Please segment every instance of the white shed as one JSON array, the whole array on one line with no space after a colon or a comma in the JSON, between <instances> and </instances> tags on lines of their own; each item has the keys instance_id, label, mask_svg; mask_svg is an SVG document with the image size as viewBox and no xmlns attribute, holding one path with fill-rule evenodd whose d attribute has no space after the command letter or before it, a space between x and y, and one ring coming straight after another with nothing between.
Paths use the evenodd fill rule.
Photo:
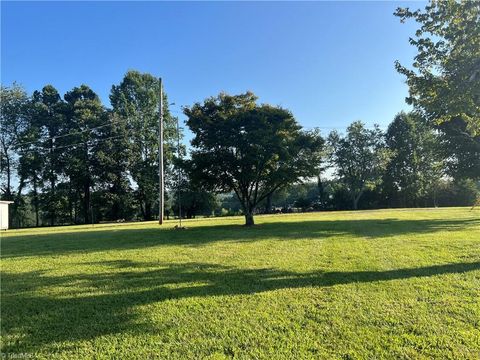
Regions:
<instances>
[{"instance_id":1,"label":"white shed","mask_svg":"<svg viewBox=\"0 0 480 360\"><path fill-rule=\"evenodd\" d=\"M4 230L8 229L9 225L9 204L14 203L11 201L6 201L0 200L0 230Z\"/></svg>"}]
</instances>

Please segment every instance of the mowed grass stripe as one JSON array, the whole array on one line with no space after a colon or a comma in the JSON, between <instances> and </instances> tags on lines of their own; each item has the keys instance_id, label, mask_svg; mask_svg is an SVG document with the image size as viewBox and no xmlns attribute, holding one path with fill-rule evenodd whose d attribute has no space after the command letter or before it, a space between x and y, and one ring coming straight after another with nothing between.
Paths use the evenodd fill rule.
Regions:
<instances>
[{"instance_id":1,"label":"mowed grass stripe","mask_svg":"<svg viewBox=\"0 0 480 360\"><path fill-rule=\"evenodd\" d=\"M279 358L431 358L480 358L480 212L461 208L443 209L360 211L258 216L255 228L243 228L241 218L202 219L186 221L187 231L174 231L172 220L164 228L155 223L86 226L28 229L3 233L1 241L2 259L2 353L26 353L38 358Z\"/></svg>"}]
</instances>

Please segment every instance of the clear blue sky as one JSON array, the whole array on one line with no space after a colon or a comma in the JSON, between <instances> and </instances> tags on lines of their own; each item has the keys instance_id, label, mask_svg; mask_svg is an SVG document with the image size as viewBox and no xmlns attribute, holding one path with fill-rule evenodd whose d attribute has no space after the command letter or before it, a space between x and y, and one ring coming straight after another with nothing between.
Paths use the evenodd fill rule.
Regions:
<instances>
[{"instance_id":1,"label":"clear blue sky","mask_svg":"<svg viewBox=\"0 0 480 360\"><path fill-rule=\"evenodd\" d=\"M355 120L362 120L369 125L375 122L385 127L397 112L408 107L403 100L408 93L404 80L394 69L395 59L410 65L415 52L408 42L416 27L413 23L402 24L392 14L397 6L423 7L423 3L389 2L263 2L259 3L219 2L61 2L39 3L1 1L1 81L4 86L16 81L30 92L52 83L62 94L84 82L99 94L105 105L110 106L108 96L112 84L118 84L129 68L163 77L169 99L178 105L171 110L179 112L179 105L188 105L223 91L235 93L251 90L259 96L261 102L281 105L291 110L304 127L343 127Z\"/></svg>"}]
</instances>

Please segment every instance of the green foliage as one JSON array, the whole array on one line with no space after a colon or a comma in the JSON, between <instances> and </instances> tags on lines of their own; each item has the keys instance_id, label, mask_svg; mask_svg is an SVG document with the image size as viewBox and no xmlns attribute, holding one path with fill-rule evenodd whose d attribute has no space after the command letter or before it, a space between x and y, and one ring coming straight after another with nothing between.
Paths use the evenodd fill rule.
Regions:
<instances>
[{"instance_id":1,"label":"green foliage","mask_svg":"<svg viewBox=\"0 0 480 360\"><path fill-rule=\"evenodd\" d=\"M176 221L168 221L162 229L155 223L66 227L9 231L1 236L2 262L2 291L1 352L7 356L23 354L35 359L210 359L215 357L226 359L476 359L480 351L480 303L477 298L480 290L479 210L447 209L339 212L258 216L256 227L245 229L240 218L186 220L187 231L173 231Z\"/></svg>"},{"instance_id":2,"label":"green foliage","mask_svg":"<svg viewBox=\"0 0 480 360\"><path fill-rule=\"evenodd\" d=\"M217 197L220 203L219 207L220 207L219 212L217 208L217 214L224 215L222 216L229 215L238 215L242 213L242 206L237 196L233 192L226 194L218 194Z\"/></svg>"},{"instance_id":3,"label":"green foliage","mask_svg":"<svg viewBox=\"0 0 480 360\"><path fill-rule=\"evenodd\" d=\"M136 197L141 210L142 216L145 220L152 220L155 211L154 206L158 197L158 134L159 112L159 97L160 91L158 79L149 74L143 74L137 71L128 71L120 84L112 87L110 98L114 114L125 123L128 130L128 146L126 150L129 154L129 171L136 185ZM173 181L171 165L174 149L174 144L177 137L175 122L169 111L168 100L164 92L163 102L164 106L164 139L165 143L164 150L165 167L167 171L167 181Z\"/></svg>"},{"instance_id":4,"label":"green foliage","mask_svg":"<svg viewBox=\"0 0 480 360\"><path fill-rule=\"evenodd\" d=\"M201 189L193 188L183 188L180 192L181 205L182 209L182 217L186 217L188 219L194 218L198 215L210 216L218 206L217 200L214 194ZM176 192L171 196L175 196L173 207L174 212L178 215L179 213L179 208L178 193Z\"/></svg>"},{"instance_id":5,"label":"green foliage","mask_svg":"<svg viewBox=\"0 0 480 360\"><path fill-rule=\"evenodd\" d=\"M0 91L0 175L1 173L0 184L1 190L4 200L13 200L14 196L12 186L13 177L15 173L16 161L15 155L16 145L19 141L20 135L28 122L27 117L27 113L28 97L24 89L16 84L11 87L7 87L1 86Z\"/></svg>"},{"instance_id":6,"label":"green foliage","mask_svg":"<svg viewBox=\"0 0 480 360\"><path fill-rule=\"evenodd\" d=\"M22 192L26 184L25 164L18 159L18 144L22 140L22 136L28 126L29 120L29 110L28 97L24 89L16 84L10 87L0 86L0 195L2 200L14 200L15 202L11 206L10 226L15 225L15 220L23 218L25 214L25 210L26 203L22 196ZM18 179L17 189L14 189L14 180L16 176ZM22 225L22 221L16 221L18 226Z\"/></svg>"},{"instance_id":7,"label":"green foliage","mask_svg":"<svg viewBox=\"0 0 480 360\"><path fill-rule=\"evenodd\" d=\"M68 127L66 120L68 116L66 107L57 90L51 85L47 85L40 91L34 91L32 98L31 121L29 128L27 139L33 141L25 150L30 155L37 153L42 160L42 165L39 174L34 173L35 169L31 169L29 176L32 179L38 176L41 180L39 184L42 190L42 195L41 208L45 213L50 226L57 223L58 212L60 211L60 197L57 191L58 180L62 173L62 153L55 149L59 143L56 138L65 132ZM38 215L38 208L34 210ZM61 143L66 143L70 139L64 139L67 141Z\"/></svg>"},{"instance_id":8,"label":"green foliage","mask_svg":"<svg viewBox=\"0 0 480 360\"><path fill-rule=\"evenodd\" d=\"M64 94L64 100L53 86L47 85L40 91L35 91L30 98L23 89L17 85L2 88L1 150L1 189L2 199L13 199L11 218L15 227L96 222L136 218L151 219L158 195L158 145L159 97L158 78L131 70L125 76L121 84L112 88L112 111L106 110L96 93L84 84ZM167 97L164 95L165 121L165 154L167 173L167 187L173 184L172 170L173 143L177 138L175 119L169 114ZM13 189L13 184L17 185L18 189Z\"/></svg>"},{"instance_id":9,"label":"green foliage","mask_svg":"<svg viewBox=\"0 0 480 360\"><path fill-rule=\"evenodd\" d=\"M93 173L96 179L96 189L98 198L97 205L97 221L108 220L131 219L135 212L133 192L129 178L129 165L133 159L132 154L128 151L129 147L129 135L126 122L122 118L111 112L108 115L108 122L110 125L101 128L98 138L99 141L95 144L94 149L95 156L94 160Z\"/></svg>"},{"instance_id":10,"label":"green foliage","mask_svg":"<svg viewBox=\"0 0 480 360\"><path fill-rule=\"evenodd\" d=\"M438 197L437 201L439 206L469 206L474 205L476 201L480 196L480 184L478 184L472 180L466 180L462 179L457 181L440 181L438 189Z\"/></svg>"},{"instance_id":11,"label":"green foliage","mask_svg":"<svg viewBox=\"0 0 480 360\"><path fill-rule=\"evenodd\" d=\"M406 76L410 91L408 102L417 107L429 121L439 123L448 122L459 118L467 124L467 129L471 136L480 136L480 3L476 1L432 1L426 6L424 11L412 11L408 8L398 8L395 13L403 22L412 18L420 24L415 37L410 39L410 43L418 49L413 66L414 70L408 69L397 62L396 66L398 71Z\"/></svg>"},{"instance_id":12,"label":"green foliage","mask_svg":"<svg viewBox=\"0 0 480 360\"><path fill-rule=\"evenodd\" d=\"M399 113L388 127L386 134L386 144L391 154L383 179L383 187L388 199L387 203L391 206L410 207L419 206L423 200L436 192L436 187L442 176L443 165L441 161L439 136L415 113Z\"/></svg>"},{"instance_id":13,"label":"green foliage","mask_svg":"<svg viewBox=\"0 0 480 360\"><path fill-rule=\"evenodd\" d=\"M301 183L291 185L274 193L271 200L271 205L278 210L280 208L282 212L287 212L291 210L291 208L300 208L306 210L310 208L320 209L318 203L320 194L319 193L318 184L305 181Z\"/></svg>"},{"instance_id":14,"label":"green foliage","mask_svg":"<svg viewBox=\"0 0 480 360\"><path fill-rule=\"evenodd\" d=\"M66 134L76 134L68 137L68 141L75 146L70 146L63 154L63 161L65 174L69 179L71 187L80 191L81 210L83 218L86 223L92 222L92 190L95 185L94 170L96 159L95 142L100 135L98 130L103 129L89 130L107 123L107 118L106 113L98 96L87 85L83 85L73 89L65 94L66 105L65 103L66 125L64 129Z\"/></svg>"},{"instance_id":15,"label":"green foliage","mask_svg":"<svg viewBox=\"0 0 480 360\"><path fill-rule=\"evenodd\" d=\"M351 124L348 128L345 136L341 136L338 132L334 131L328 136L328 142L330 149L330 162L335 168L336 174L349 193L352 200L353 209L357 209L359 201L366 190L374 188L380 184L381 178L389 157L389 151L385 148L383 134L377 126L372 130L365 128L362 122L358 121Z\"/></svg>"},{"instance_id":16,"label":"green foliage","mask_svg":"<svg viewBox=\"0 0 480 360\"><path fill-rule=\"evenodd\" d=\"M452 176L459 177L480 179L480 2L476 1L432 1L426 6L424 11L412 11L408 8L398 8L395 14L404 22L410 18L420 24L415 37L410 39L410 43L417 48L413 69L409 69L397 62L396 67L399 72L406 76L410 94L407 100L426 119L445 134L444 148L448 162L448 170Z\"/></svg>"},{"instance_id":17,"label":"green foliage","mask_svg":"<svg viewBox=\"0 0 480 360\"><path fill-rule=\"evenodd\" d=\"M478 136L474 139L465 136L458 128L461 128L465 130L465 124L461 121L457 119L450 122L442 124L441 128L442 136L442 153L445 160L445 169L449 176L459 179L469 179L480 179L480 137Z\"/></svg>"},{"instance_id":18,"label":"green foliage","mask_svg":"<svg viewBox=\"0 0 480 360\"><path fill-rule=\"evenodd\" d=\"M177 180L173 189L172 187L171 197L173 197L172 206L172 211L179 217L179 203L181 206L182 218L194 218L198 215L210 216L218 208L220 204L215 194L204 189L190 179L190 172L186 168L189 164L188 160L181 165L177 165L177 172L180 171L180 181Z\"/></svg>"},{"instance_id":19,"label":"green foliage","mask_svg":"<svg viewBox=\"0 0 480 360\"><path fill-rule=\"evenodd\" d=\"M256 95L248 92L244 94L233 96L222 94L214 98L207 99L203 104L197 103L184 111L188 118L187 124L195 136L192 142L192 178L212 190L227 192L234 191L240 202L248 225L253 225L253 215L259 203L274 192L304 178L316 176L319 170L323 140L318 133L303 131L290 112L284 109L267 105L256 105Z\"/></svg>"}]
</instances>

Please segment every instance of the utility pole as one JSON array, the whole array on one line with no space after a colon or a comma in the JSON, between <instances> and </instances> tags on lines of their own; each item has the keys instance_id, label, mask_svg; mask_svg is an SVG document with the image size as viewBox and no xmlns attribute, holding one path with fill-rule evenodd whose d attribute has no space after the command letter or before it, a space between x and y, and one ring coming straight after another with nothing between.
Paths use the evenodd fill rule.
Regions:
<instances>
[{"instance_id":1,"label":"utility pole","mask_svg":"<svg viewBox=\"0 0 480 360\"><path fill-rule=\"evenodd\" d=\"M182 221L181 200L181 169L182 168L178 167L178 196L179 216L179 224L180 230L182 227ZM179 120L177 116L177 154L179 161L181 156L180 145L180 139L179 124Z\"/></svg>"},{"instance_id":2,"label":"utility pole","mask_svg":"<svg viewBox=\"0 0 480 360\"><path fill-rule=\"evenodd\" d=\"M159 134L158 138L159 156L159 225L163 225L164 209L164 178L163 155L163 99L162 78L159 78L159 87L160 87L159 91L160 95L159 106Z\"/></svg>"}]
</instances>

